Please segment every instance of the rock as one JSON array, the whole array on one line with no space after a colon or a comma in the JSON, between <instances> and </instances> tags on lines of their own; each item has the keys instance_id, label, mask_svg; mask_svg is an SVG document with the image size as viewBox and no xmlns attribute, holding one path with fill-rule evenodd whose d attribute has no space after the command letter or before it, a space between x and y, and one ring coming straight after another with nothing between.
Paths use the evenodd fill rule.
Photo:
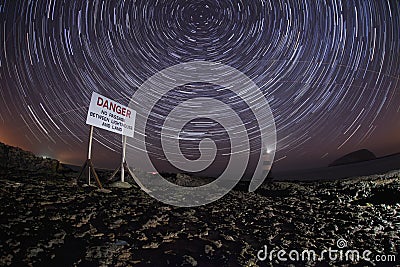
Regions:
<instances>
[{"instance_id":1,"label":"rock","mask_svg":"<svg viewBox=\"0 0 400 267\"><path fill-rule=\"evenodd\" d=\"M86 188L94 188L92 189L97 188L98 188L96 184L93 183L89 184L86 183L81 185L83 186L81 187Z\"/></svg>"},{"instance_id":2,"label":"rock","mask_svg":"<svg viewBox=\"0 0 400 267\"><path fill-rule=\"evenodd\" d=\"M110 185L110 187L115 188L124 189L128 189L132 188L132 185L126 182L117 181L119 182L115 182Z\"/></svg>"},{"instance_id":3,"label":"rock","mask_svg":"<svg viewBox=\"0 0 400 267\"><path fill-rule=\"evenodd\" d=\"M188 255L185 255L183 256L184 260L183 264L188 264L192 266L197 266L198 264L198 263L193 257Z\"/></svg>"},{"instance_id":4,"label":"rock","mask_svg":"<svg viewBox=\"0 0 400 267\"><path fill-rule=\"evenodd\" d=\"M31 248L29 251L28 257L30 258L33 257L37 257L39 253L43 252L44 250L42 248L38 247L33 247L35 248Z\"/></svg>"},{"instance_id":5,"label":"rock","mask_svg":"<svg viewBox=\"0 0 400 267\"><path fill-rule=\"evenodd\" d=\"M343 165L360 162L365 161L372 160L376 159L376 156L370 151L366 149L362 149L348 154L336 160L330 164L329 165L330 167L335 166Z\"/></svg>"},{"instance_id":6,"label":"rock","mask_svg":"<svg viewBox=\"0 0 400 267\"><path fill-rule=\"evenodd\" d=\"M9 254L8 255L1 257L0 258L0 263L4 266L8 266L12 264L13 260L13 255Z\"/></svg>"},{"instance_id":7,"label":"rock","mask_svg":"<svg viewBox=\"0 0 400 267\"><path fill-rule=\"evenodd\" d=\"M176 185L188 187L196 187L204 185L208 183L207 179L204 179L192 177L186 174L179 173L175 175L177 176L176 177L174 181L172 178L172 182L176 184Z\"/></svg>"},{"instance_id":8,"label":"rock","mask_svg":"<svg viewBox=\"0 0 400 267\"><path fill-rule=\"evenodd\" d=\"M0 173L6 173L10 171L15 172L20 171L24 171L33 172L39 174L53 174L62 172L64 170L62 166L58 160L47 158L39 157L35 156L32 152L25 151L19 148L6 145L7 144L0 143Z\"/></svg>"},{"instance_id":9,"label":"rock","mask_svg":"<svg viewBox=\"0 0 400 267\"><path fill-rule=\"evenodd\" d=\"M178 173L176 176L175 184L182 186L189 186L191 183L191 177L189 175Z\"/></svg>"},{"instance_id":10,"label":"rock","mask_svg":"<svg viewBox=\"0 0 400 267\"><path fill-rule=\"evenodd\" d=\"M143 249L154 249L159 247L160 245L159 243L153 242L149 244L147 244L142 246Z\"/></svg>"},{"instance_id":11,"label":"rock","mask_svg":"<svg viewBox=\"0 0 400 267\"><path fill-rule=\"evenodd\" d=\"M148 239L143 232L141 232L139 237L137 239L140 241L144 241L148 240Z\"/></svg>"},{"instance_id":12,"label":"rock","mask_svg":"<svg viewBox=\"0 0 400 267\"><path fill-rule=\"evenodd\" d=\"M133 255L129 252L124 251L125 252L123 252L117 257L121 260L127 260Z\"/></svg>"},{"instance_id":13,"label":"rock","mask_svg":"<svg viewBox=\"0 0 400 267\"><path fill-rule=\"evenodd\" d=\"M231 241L235 241L233 237L229 235L226 235L222 234L220 235L226 239L224 240Z\"/></svg>"},{"instance_id":14,"label":"rock","mask_svg":"<svg viewBox=\"0 0 400 267\"><path fill-rule=\"evenodd\" d=\"M125 246L129 245L128 242L127 242L123 240L118 240L118 238L115 242L115 245L120 246Z\"/></svg>"},{"instance_id":15,"label":"rock","mask_svg":"<svg viewBox=\"0 0 400 267\"><path fill-rule=\"evenodd\" d=\"M212 255L215 250L214 250L212 246L208 245L205 245L205 246L204 250L206 254L211 254Z\"/></svg>"},{"instance_id":16,"label":"rock","mask_svg":"<svg viewBox=\"0 0 400 267\"><path fill-rule=\"evenodd\" d=\"M110 194L112 191L108 189L106 189L102 188L104 189L97 189L96 192L107 194Z\"/></svg>"}]
</instances>

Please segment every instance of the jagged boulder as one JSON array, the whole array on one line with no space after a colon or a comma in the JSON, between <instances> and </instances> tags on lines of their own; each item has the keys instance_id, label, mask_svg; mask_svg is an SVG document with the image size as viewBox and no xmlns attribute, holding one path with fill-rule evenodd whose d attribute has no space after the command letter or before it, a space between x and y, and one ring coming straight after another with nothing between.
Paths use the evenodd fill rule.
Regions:
<instances>
[{"instance_id":1,"label":"jagged boulder","mask_svg":"<svg viewBox=\"0 0 400 267\"><path fill-rule=\"evenodd\" d=\"M59 161L54 159L44 158L35 156L32 152L25 151L19 148L6 145L7 144L0 143L0 173L5 173L11 171L23 171L39 173L56 173L62 171L63 168Z\"/></svg>"},{"instance_id":2,"label":"jagged boulder","mask_svg":"<svg viewBox=\"0 0 400 267\"><path fill-rule=\"evenodd\" d=\"M176 176L175 180L172 182L175 183L177 185L187 187L196 187L204 185L210 182L209 179L205 178L193 177L189 175L181 173L177 173Z\"/></svg>"},{"instance_id":3,"label":"jagged boulder","mask_svg":"<svg viewBox=\"0 0 400 267\"><path fill-rule=\"evenodd\" d=\"M376 159L376 156L370 151L366 149L362 149L348 154L336 160L329 165L329 167L333 166L337 166L349 164L366 161Z\"/></svg>"}]
</instances>

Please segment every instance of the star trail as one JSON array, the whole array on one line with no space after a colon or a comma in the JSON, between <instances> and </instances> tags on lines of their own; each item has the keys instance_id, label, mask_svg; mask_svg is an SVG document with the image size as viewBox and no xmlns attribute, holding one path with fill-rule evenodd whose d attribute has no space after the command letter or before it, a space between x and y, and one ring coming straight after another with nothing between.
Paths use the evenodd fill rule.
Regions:
<instances>
[{"instance_id":1,"label":"star trail","mask_svg":"<svg viewBox=\"0 0 400 267\"><path fill-rule=\"evenodd\" d=\"M0 6L0 141L23 147L41 155L48 155L66 162L80 164L85 158L88 127L85 123L87 110L92 92L97 92L126 105L139 86L155 73L177 64L198 60L223 63L244 73L260 87L272 110L277 130L276 167L289 168L323 166L340 156L358 149L367 148L381 156L400 151L400 1L386 1L271 1L205 0L69 1L52 0L26 1L2 0ZM106 167L114 167L118 160L122 137L100 130L95 130L95 162Z\"/></svg>"}]
</instances>

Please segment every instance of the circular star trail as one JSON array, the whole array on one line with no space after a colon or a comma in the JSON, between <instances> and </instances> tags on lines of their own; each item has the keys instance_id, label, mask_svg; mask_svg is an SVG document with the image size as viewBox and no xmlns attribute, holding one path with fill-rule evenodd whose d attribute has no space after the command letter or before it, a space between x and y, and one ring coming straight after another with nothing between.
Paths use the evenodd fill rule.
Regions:
<instances>
[{"instance_id":1,"label":"circular star trail","mask_svg":"<svg viewBox=\"0 0 400 267\"><path fill-rule=\"evenodd\" d=\"M277 130L277 165L293 166L305 162L311 165L325 164L340 155L361 148L369 148L381 154L398 152L400 148L400 3L396 1L241 1L234 0L166 1L62 1L58 0L38 1L20 1L2 0L0 4L0 106L1 140L20 145L42 154L49 154L62 160L79 162L78 158L83 159L87 138L86 113L91 93L95 91L126 104L139 86L156 72L180 63L201 60L223 63L242 71L260 87L274 114ZM107 152L120 150L120 137L103 131L96 131L98 161L108 162Z\"/></svg>"}]
</instances>

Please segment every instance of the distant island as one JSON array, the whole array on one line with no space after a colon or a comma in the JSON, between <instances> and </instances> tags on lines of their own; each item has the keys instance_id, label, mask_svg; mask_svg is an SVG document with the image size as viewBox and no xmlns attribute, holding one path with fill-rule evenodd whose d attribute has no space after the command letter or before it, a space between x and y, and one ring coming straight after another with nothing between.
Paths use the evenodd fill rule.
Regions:
<instances>
[{"instance_id":1,"label":"distant island","mask_svg":"<svg viewBox=\"0 0 400 267\"><path fill-rule=\"evenodd\" d=\"M377 158L374 153L366 149L362 149L348 154L336 160L330 164L329 163L329 167L336 166L344 165L361 162L366 161L373 160Z\"/></svg>"}]
</instances>

